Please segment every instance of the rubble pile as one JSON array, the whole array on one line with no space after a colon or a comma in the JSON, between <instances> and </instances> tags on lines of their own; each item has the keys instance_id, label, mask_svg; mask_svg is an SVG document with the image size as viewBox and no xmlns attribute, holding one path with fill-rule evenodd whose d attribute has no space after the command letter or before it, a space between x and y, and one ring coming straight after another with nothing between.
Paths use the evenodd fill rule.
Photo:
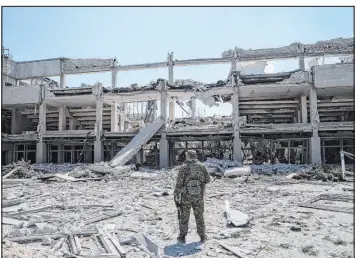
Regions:
<instances>
[{"instance_id":1,"label":"rubble pile","mask_svg":"<svg viewBox=\"0 0 356 258\"><path fill-rule=\"evenodd\" d=\"M242 163L240 162L228 160L222 160L214 158L207 158L205 162L204 163L207 167L211 167L218 168L222 171L230 167L242 167Z\"/></svg>"},{"instance_id":2,"label":"rubble pile","mask_svg":"<svg viewBox=\"0 0 356 258\"><path fill-rule=\"evenodd\" d=\"M300 172L311 171L312 169L311 165L307 165L287 164L264 164L262 165L250 165L252 172L252 173L265 175L282 174L286 174Z\"/></svg>"},{"instance_id":3,"label":"rubble pile","mask_svg":"<svg viewBox=\"0 0 356 258\"><path fill-rule=\"evenodd\" d=\"M23 160L21 160L5 166L2 166L2 176L6 178L31 178L36 176L40 176L42 173L33 169L30 164L31 161L26 162Z\"/></svg>"},{"instance_id":4,"label":"rubble pile","mask_svg":"<svg viewBox=\"0 0 356 258\"><path fill-rule=\"evenodd\" d=\"M313 180L330 181L335 182L344 181L342 174L341 166L337 165L316 165L318 166L313 166L308 170L302 171L295 174L292 178L295 179Z\"/></svg>"},{"instance_id":5,"label":"rubble pile","mask_svg":"<svg viewBox=\"0 0 356 258\"><path fill-rule=\"evenodd\" d=\"M189 129L194 130L196 129L201 130L208 130L206 131L213 130L231 128L232 128L232 121L231 117L219 116L215 116L211 117L207 117L195 119L189 118L183 118L177 119L171 124L169 126L168 130L185 130Z\"/></svg>"},{"instance_id":6,"label":"rubble pile","mask_svg":"<svg viewBox=\"0 0 356 258\"><path fill-rule=\"evenodd\" d=\"M312 238L316 249L326 257L351 257L353 246L353 215L336 212L332 213L333 217L325 215L323 210L311 210L314 215L310 217L310 210L301 214L298 205L323 193L330 193L331 185L321 185L317 187L295 180L298 184L269 186L261 175L248 175L248 180L225 178L216 180L212 179L206 189L205 210L205 217L207 232L209 239L204 245L197 244L199 237L196 233L195 219L190 219L186 245L176 245L176 238L179 232L176 206L172 196L179 167L159 171L154 169L140 168L140 172L133 172L133 166L125 166L117 169L109 168L106 162L96 164L84 165L72 169L72 176L91 171L97 176L107 177L111 180L77 182L56 180L46 182L31 179L27 185L12 185L6 189L2 212L2 225L4 241L12 241L3 248L3 257L43 257L42 252L48 253L47 257L55 256L64 257L126 257L106 250L106 246L112 246L115 241L127 258L146 257L203 257L207 256L227 258L236 250L242 250L251 257L259 254L266 258L286 257L292 252L294 257L302 257L301 245ZM335 248L326 245L323 236L328 236L332 239L341 237L346 243ZM210 164L215 162L224 167L229 168L240 164L234 162L209 159ZM269 239L278 239L278 244L274 245L272 250L265 247ZM335 190L352 185L342 181ZM285 182L285 176L278 176L274 178ZM290 242L290 234L293 234L293 243ZM288 249L284 247L286 243L290 243ZM239 246L233 245L239 240ZM351 197L353 192L346 192ZM300 231L292 231L297 227Z\"/></svg>"},{"instance_id":7,"label":"rubble pile","mask_svg":"<svg viewBox=\"0 0 356 258\"><path fill-rule=\"evenodd\" d=\"M82 166L84 164L74 164L66 163L60 164L46 163L44 164L32 164L31 167L32 168L35 170L42 171L46 173L65 173L73 170L74 168Z\"/></svg>"},{"instance_id":8,"label":"rubble pile","mask_svg":"<svg viewBox=\"0 0 356 258\"><path fill-rule=\"evenodd\" d=\"M56 256L47 251L31 249L31 247L29 247L5 240L5 241L2 242L2 257L5 258L34 258L54 258L58 256Z\"/></svg>"}]
</instances>

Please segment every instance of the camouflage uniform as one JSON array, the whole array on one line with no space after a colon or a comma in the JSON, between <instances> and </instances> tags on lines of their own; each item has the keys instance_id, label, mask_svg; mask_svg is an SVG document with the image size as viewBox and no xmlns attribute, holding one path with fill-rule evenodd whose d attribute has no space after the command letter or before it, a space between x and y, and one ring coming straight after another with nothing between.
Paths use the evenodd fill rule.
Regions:
<instances>
[{"instance_id":1,"label":"camouflage uniform","mask_svg":"<svg viewBox=\"0 0 356 258\"><path fill-rule=\"evenodd\" d=\"M190 216L190 211L192 207L194 214L196 220L197 232L201 239L206 239L205 231L204 214L204 198L205 188L206 184L210 182L210 177L204 165L195 159L193 160L188 160L186 164L183 165L178 174L177 179L176 185L174 193L175 198L181 194L181 217L179 222L179 226L180 232L178 239L184 241L185 237L188 232L188 227Z\"/></svg>"}]
</instances>

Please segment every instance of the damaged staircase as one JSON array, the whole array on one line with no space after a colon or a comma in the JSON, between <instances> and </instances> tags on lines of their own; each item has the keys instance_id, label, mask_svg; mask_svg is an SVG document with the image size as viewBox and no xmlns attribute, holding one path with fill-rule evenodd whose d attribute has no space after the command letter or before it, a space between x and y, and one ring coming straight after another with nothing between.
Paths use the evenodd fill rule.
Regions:
<instances>
[{"instance_id":1,"label":"damaged staircase","mask_svg":"<svg viewBox=\"0 0 356 258\"><path fill-rule=\"evenodd\" d=\"M122 150L120 150L110 162L109 165L112 167L116 167L122 165L124 165L139 151L143 145L147 143L154 135L164 124L164 120L157 120L152 123L147 125L143 128L140 131Z\"/></svg>"}]
</instances>

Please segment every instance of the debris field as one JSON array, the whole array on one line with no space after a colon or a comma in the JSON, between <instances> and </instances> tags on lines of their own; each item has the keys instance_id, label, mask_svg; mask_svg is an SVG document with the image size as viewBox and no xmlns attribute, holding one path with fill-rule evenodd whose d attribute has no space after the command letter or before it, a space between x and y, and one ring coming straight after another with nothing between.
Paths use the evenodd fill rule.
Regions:
<instances>
[{"instance_id":1,"label":"debris field","mask_svg":"<svg viewBox=\"0 0 356 258\"><path fill-rule=\"evenodd\" d=\"M183 257L345 257L353 257L354 235L353 229L354 191L353 180L348 179L336 182L333 177L329 180L319 181L303 176L297 180L299 166L301 175L307 174L305 166L289 164L291 173L279 166L279 171L271 165L252 166L251 173L246 175L227 177L212 174L212 182L208 185L205 200L205 219L208 241L201 246L196 232L195 219L191 216L186 245L177 245L178 225L177 212L173 198L173 192L179 167L163 170L155 170L141 167L139 171L130 165L110 169L107 163L91 165L79 164L54 165L50 164L34 165L19 162L3 168L3 208L2 213L3 257ZM21 176L14 171L9 177L5 176L19 166L17 171ZM221 164L227 171L229 165Z\"/></svg>"}]
</instances>

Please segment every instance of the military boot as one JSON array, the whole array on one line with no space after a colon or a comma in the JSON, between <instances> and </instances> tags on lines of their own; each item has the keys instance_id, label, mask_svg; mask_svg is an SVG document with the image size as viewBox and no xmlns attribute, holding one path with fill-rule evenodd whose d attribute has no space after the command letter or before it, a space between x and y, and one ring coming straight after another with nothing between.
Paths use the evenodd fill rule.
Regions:
<instances>
[{"instance_id":1,"label":"military boot","mask_svg":"<svg viewBox=\"0 0 356 258\"><path fill-rule=\"evenodd\" d=\"M200 241L202 244L206 242L208 239L206 235L200 237L201 241Z\"/></svg>"},{"instance_id":2,"label":"military boot","mask_svg":"<svg viewBox=\"0 0 356 258\"><path fill-rule=\"evenodd\" d=\"M183 236L178 236L177 240L178 242L178 244L185 244L186 242L185 236L181 237Z\"/></svg>"}]
</instances>

